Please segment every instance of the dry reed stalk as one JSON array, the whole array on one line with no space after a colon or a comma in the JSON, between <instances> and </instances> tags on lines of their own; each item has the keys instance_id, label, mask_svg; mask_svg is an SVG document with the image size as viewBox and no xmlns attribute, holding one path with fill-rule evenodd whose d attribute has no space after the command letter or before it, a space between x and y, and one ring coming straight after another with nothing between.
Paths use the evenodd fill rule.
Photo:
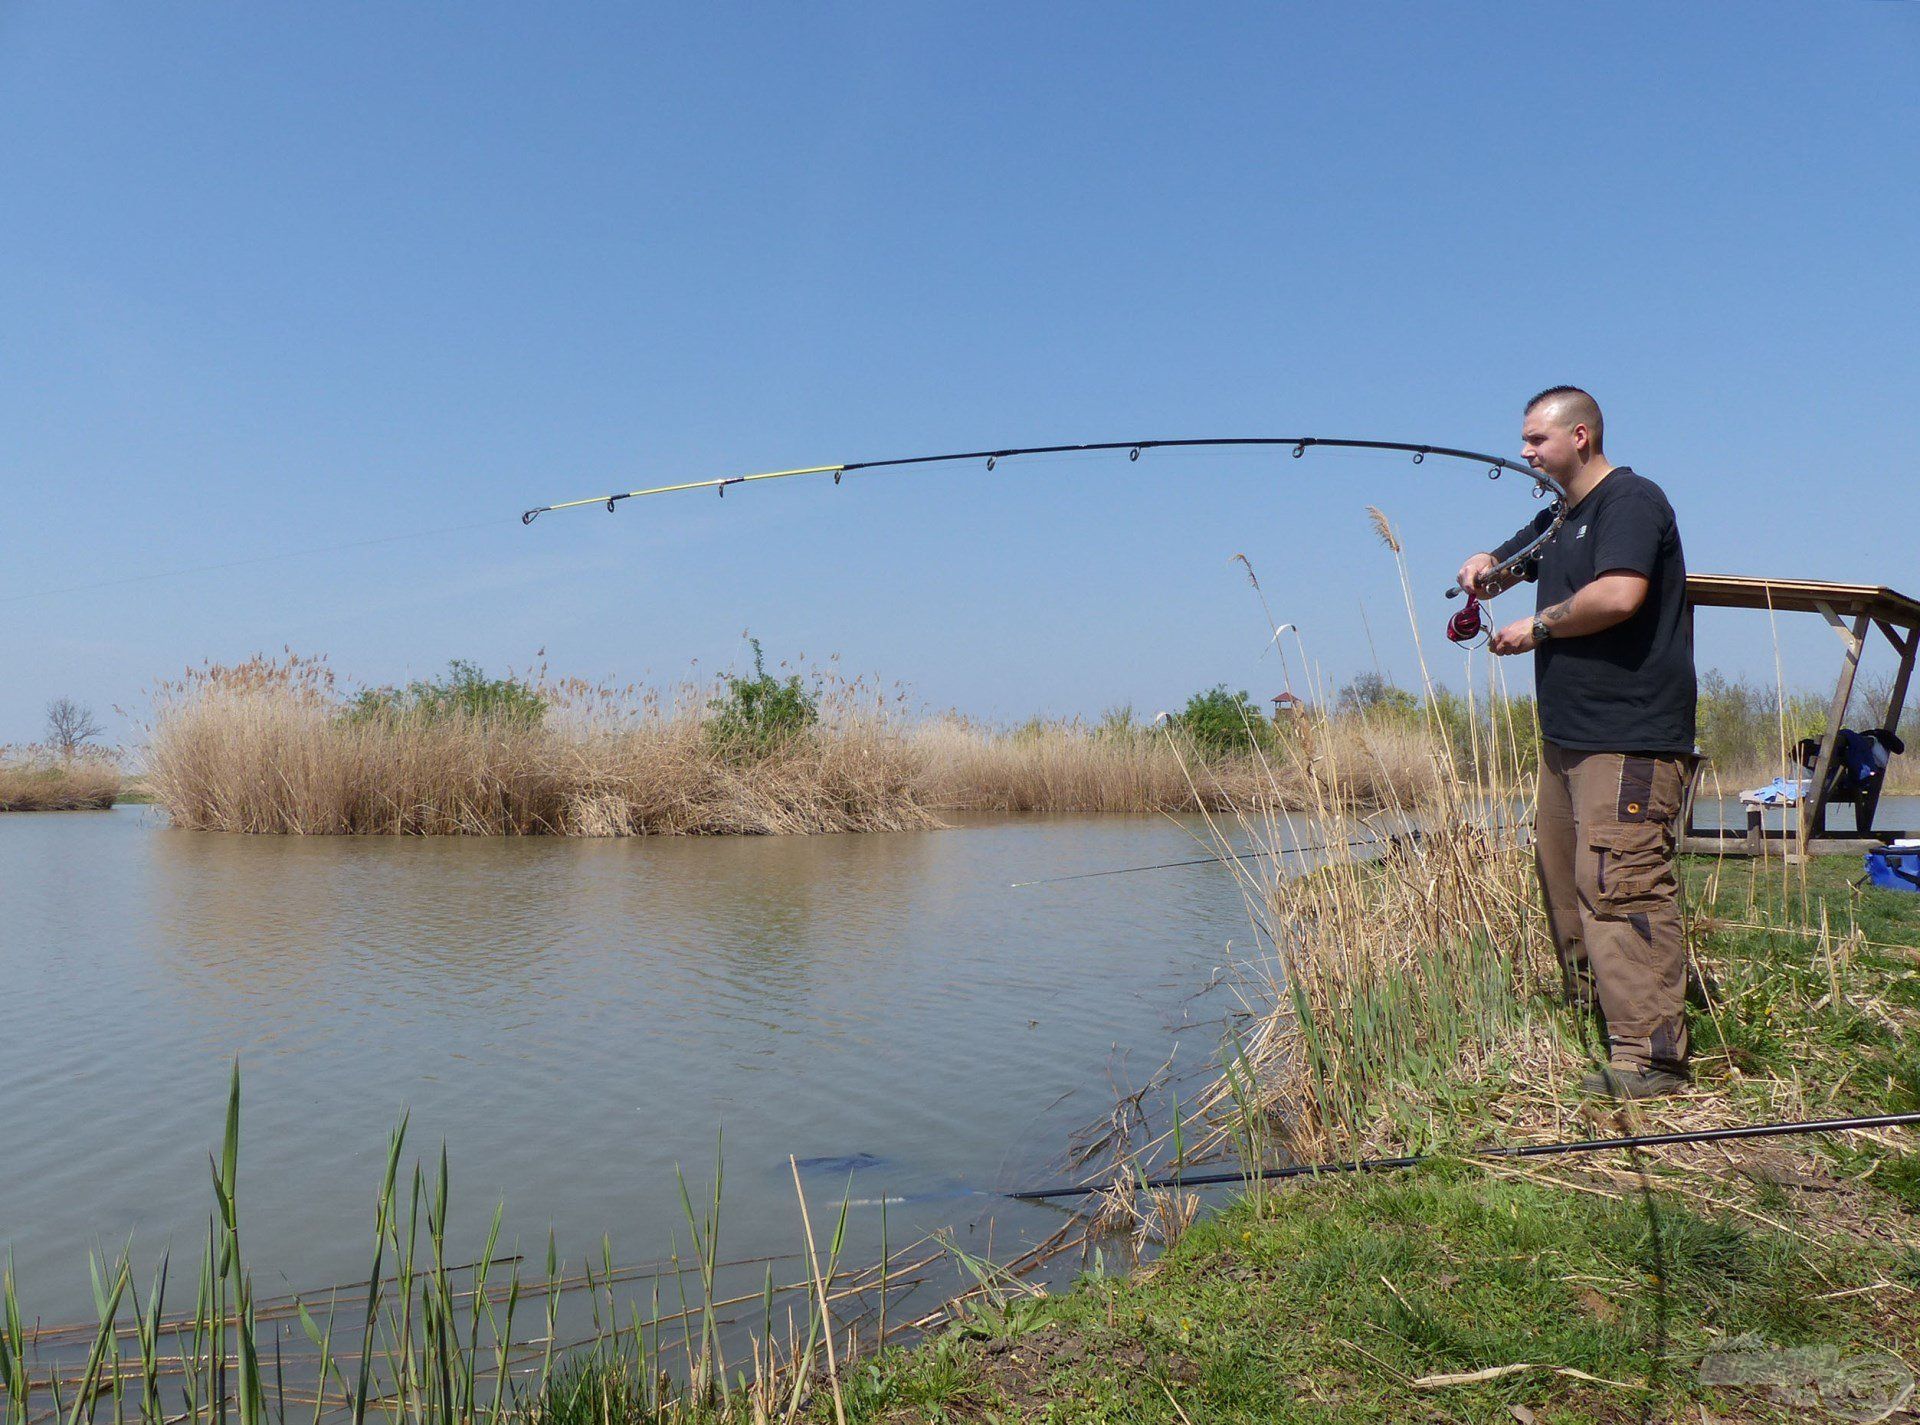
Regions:
<instances>
[{"instance_id":1,"label":"dry reed stalk","mask_svg":"<svg viewBox=\"0 0 1920 1425\"><path fill-rule=\"evenodd\" d=\"M800 1209L809 1264L817 1297L837 1424L846 1425L846 1417L834 1344L831 1305L821 1272L805 1194L798 1171L796 1159L790 1156L790 1165Z\"/></svg>"},{"instance_id":2,"label":"dry reed stalk","mask_svg":"<svg viewBox=\"0 0 1920 1425\"><path fill-rule=\"evenodd\" d=\"M161 690L148 751L149 784L177 827L300 834L557 834L582 835L766 833L919 828L938 823L910 790L916 759L882 713L850 703L835 708L821 727L745 760L707 738L698 708L636 698L566 710L539 726L484 716L415 714L355 719L311 665L257 661L237 668L207 670Z\"/></svg>"},{"instance_id":3,"label":"dry reed stalk","mask_svg":"<svg viewBox=\"0 0 1920 1425\"><path fill-rule=\"evenodd\" d=\"M1323 713L1308 714L1303 735L1281 746L1272 773L1308 788L1309 838L1290 816L1241 816L1242 827L1256 848L1388 838L1417 827L1420 836L1393 839L1374 857L1336 857L1308 874L1282 856L1233 863L1260 939L1270 950L1249 1000L1266 1006L1240 1044L1209 1105L1252 1157L1269 1134L1296 1158L1351 1157L1430 1146L1445 1086L1506 1075L1552 1087L1564 1081L1573 1050L1553 1023L1520 1012L1526 998L1552 990L1551 959L1534 890L1531 861L1516 830L1532 800L1533 759L1512 719L1495 715L1510 705L1492 664L1483 698L1469 686L1465 728L1443 726L1423 650L1420 675L1428 693L1422 721L1352 718L1341 728ZM1400 538L1378 510L1368 510L1376 532L1394 554L1418 650L1418 626ZM1370 758L1396 761L1396 774L1370 779Z\"/></svg>"}]
</instances>

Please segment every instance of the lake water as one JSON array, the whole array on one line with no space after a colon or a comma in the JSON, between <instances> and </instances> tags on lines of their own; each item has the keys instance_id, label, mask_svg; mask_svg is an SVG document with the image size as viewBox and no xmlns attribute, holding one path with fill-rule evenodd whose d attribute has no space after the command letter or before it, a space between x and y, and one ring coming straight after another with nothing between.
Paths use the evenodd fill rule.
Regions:
<instances>
[{"instance_id":1,"label":"lake water","mask_svg":"<svg viewBox=\"0 0 1920 1425\"><path fill-rule=\"evenodd\" d=\"M1885 795L1875 810L1874 825L1878 831L1898 830L1920 837L1920 795ZM1714 799L1703 799L1696 810L1695 822L1702 827L1745 828L1747 810L1733 795ZM1855 814L1851 802L1833 803L1828 810L1827 827L1830 834L1851 835L1855 827ZM1763 813L1765 825L1774 831L1797 826L1798 810L1791 808L1767 808Z\"/></svg>"},{"instance_id":2,"label":"lake water","mask_svg":"<svg viewBox=\"0 0 1920 1425\"><path fill-rule=\"evenodd\" d=\"M610 1235L618 1262L652 1259L686 1237L674 1166L683 1164L697 1201L710 1181L717 1132L725 1132L724 1257L791 1252L801 1239L787 1156L850 1160L807 1177L816 1214L830 1214L852 1175L855 1196L902 1198L888 1225L893 1242L942 1227L1003 1257L1059 1226L1057 1211L966 1193L1057 1181L1068 1139L1171 1058L1177 1073L1206 1072L1237 1000L1216 971L1251 944L1246 911L1229 873L1213 864L1012 890L1011 882L1202 855L1199 821L1149 817L983 819L935 832L778 838L585 840L251 837L173 832L148 808L0 817L0 1246L11 1246L24 1310L49 1322L87 1314L87 1249L117 1250L130 1235L148 1268L169 1243L190 1271L212 1206L207 1155L218 1144L231 1062L243 1070L242 1203L245 1236L262 1295L364 1278L370 1257L372 1207L390 1128L410 1110L412 1157L451 1156L455 1243L476 1254L495 1203L508 1204L503 1243L543 1259L549 1227L575 1266ZM1888 798L1882 823L1920 827L1920 802ZM849 1261L878 1246L871 1212L857 1217Z\"/></svg>"},{"instance_id":3,"label":"lake water","mask_svg":"<svg viewBox=\"0 0 1920 1425\"><path fill-rule=\"evenodd\" d=\"M218 1145L231 1062L242 1064L242 1226L262 1294L364 1278L388 1130L410 1110L412 1156L451 1155L455 1238L476 1254L495 1202L508 1204L504 1241L543 1259L549 1225L575 1264L609 1233L618 1261L655 1257L686 1233L674 1173L683 1164L697 1201L710 1180L717 1132L725 1130L724 1256L791 1251L801 1240L788 1158L857 1158L856 1195L928 1198L894 1210L892 1240L945 1225L1005 1252L1058 1226L1056 1211L954 1193L1054 1181L1068 1137L1172 1057L1189 1069L1216 1057L1231 993L1207 985L1249 928L1233 879L1214 865L1011 890L1013 881L1199 855L1199 823L1148 817L1026 818L923 833L694 840L283 838L172 832L152 809L0 817L0 1245L12 1245L24 1311L53 1322L88 1312L86 1249L117 1250L130 1234L145 1267L171 1242L178 1271L196 1262L209 1210L208 1153ZM833 1167L807 1181L817 1216L839 1200L848 1179Z\"/></svg>"}]
</instances>

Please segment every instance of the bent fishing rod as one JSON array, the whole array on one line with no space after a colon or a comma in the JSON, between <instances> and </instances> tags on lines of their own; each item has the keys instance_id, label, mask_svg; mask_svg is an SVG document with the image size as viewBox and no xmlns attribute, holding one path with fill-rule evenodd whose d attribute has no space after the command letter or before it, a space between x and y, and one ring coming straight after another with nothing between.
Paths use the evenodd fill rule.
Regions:
<instances>
[{"instance_id":1,"label":"bent fishing rod","mask_svg":"<svg viewBox=\"0 0 1920 1425\"><path fill-rule=\"evenodd\" d=\"M1429 456L1484 464L1495 481L1508 470L1531 480L1535 498L1551 499L1550 515L1540 532L1517 551L1481 575L1483 583L1494 584L1523 567L1559 529L1567 510L1562 490L1542 473L1531 467L1496 455L1430 444L1350 438L1278 437L1207 437L1035 445L843 462L686 481L527 508L520 518L528 526L543 513L601 505L611 514L619 502L656 495L711 489L724 499L727 488L748 483L827 474L839 485L846 474L930 465L981 462L992 471L1000 460L1034 456L1127 451L1130 461L1137 461L1142 452L1156 449L1247 448L1289 448L1294 458L1302 458L1311 447L1409 453L1416 465ZM1468 592L1468 604L1450 627L1473 630L1455 641L1464 642L1479 631L1477 603L1470 591L1464 591L1456 583L1445 596Z\"/></svg>"}]
</instances>

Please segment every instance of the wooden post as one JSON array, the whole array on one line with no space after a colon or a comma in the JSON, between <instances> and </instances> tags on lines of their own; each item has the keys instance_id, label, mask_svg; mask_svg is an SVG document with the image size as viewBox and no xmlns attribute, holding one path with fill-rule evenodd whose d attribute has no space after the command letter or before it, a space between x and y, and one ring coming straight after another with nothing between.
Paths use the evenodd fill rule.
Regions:
<instances>
[{"instance_id":1,"label":"wooden post","mask_svg":"<svg viewBox=\"0 0 1920 1425\"><path fill-rule=\"evenodd\" d=\"M1850 633L1830 606L1823 603L1817 607L1846 641L1847 649L1825 731L1820 744L1807 795L1801 798L1797 856L1809 856L1812 837L1825 831L1826 796L1825 787L1837 740L1851 695L1869 621L1867 613L1857 615Z\"/></svg>"},{"instance_id":2,"label":"wooden post","mask_svg":"<svg viewBox=\"0 0 1920 1425\"><path fill-rule=\"evenodd\" d=\"M1909 629L1904 639L1897 636L1895 627L1881 619L1877 625L1900 653L1900 660L1883 714L1880 726L1891 732L1897 732L1917 654L1920 654L1920 628ZM1864 835L1871 831L1885 778L1868 792L1860 814L1859 834ZM1920 758L1920 748L1915 748L1915 755Z\"/></svg>"},{"instance_id":3,"label":"wooden post","mask_svg":"<svg viewBox=\"0 0 1920 1425\"><path fill-rule=\"evenodd\" d=\"M1703 756L1698 756L1692 759L1683 795L1680 814L1677 820L1679 838L1684 841L1698 835L1694 824L1694 811L1698 787L1704 777L1708 759Z\"/></svg>"}]
</instances>

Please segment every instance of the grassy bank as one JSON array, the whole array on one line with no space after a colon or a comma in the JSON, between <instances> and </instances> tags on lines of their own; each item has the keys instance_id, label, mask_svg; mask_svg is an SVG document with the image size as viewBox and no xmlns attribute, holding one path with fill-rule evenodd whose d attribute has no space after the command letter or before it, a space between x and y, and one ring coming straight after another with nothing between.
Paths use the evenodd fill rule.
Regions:
<instances>
[{"instance_id":1,"label":"grassy bank","mask_svg":"<svg viewBox=\"0 0 1920 1425\"><path fill-rule=\"evenodd\" d=\"M62 758L31 749L0 751L0 812L110 809L120 794L124 780L118 766L107 757L96 755Z\"/></svg>"},{"instance_id":2,"label":"grassy bank","mask_svg":"<svg viewBox=\"0 0 1920 1425\"><path fill-rule=\"evenodd\" d=\"M1909 1129L1491 1164L1472 1156L1481 1147L1920 1109L1920 898L1856 887L1858 860L1685 863L1689 950L1706 988L1694 1017L1696 1085L1683 1095L1618 1109L1584 1098L1578 1080L1604 1051L1592 1024L1564 1006L1524 843L1499 810L1530 799L1532 760L1518 738L1469 748L1479 775L1446 777L1425 836L1297 876L1264 862L1234 862L1259 938L1241 973L1248 1008L1202 1116L1131 1152L1152 1168L1217 1152L1258 1163L1429 1154L1443 1161L1399 1175L1261 1187L1183 1236L1192 1201L1127 1197L1104 1204L1111 1219L1172 1241L1161 1263L1126 1281L1095 1280L1058 1299L1003 1294L919 1348L886 1356L840 1392L849 1421L1126 1420L1736 1420L1792 1418L1820 1401L1908 1381L1920 1332L1920 1157ZM1330 798L1315 820L1361 839L1370 828ZM1247 828L1278 845L1285 824L1269 817Z\"/></svg>"},{"instance_id":3,"label":"grassy bank","mask_svg":"<svg viewBox=\"0 0 1920 1425\"><path fill-rule=\"evenodd\" d=\"M1387 1180L1330 1182L1246 1200L1194 1229L1142 1279L1090 1282L1074 1293L975 1320L920 1350L891 1357L847 1391L849 1420L1258 1421L1552 1420L1567 1421L1702 1420L1773 1418L1763 1390L1714 1387L1712 1355L1748 1333L1777 1347L1832 1346L1850 1360L1920 1338L1920 1257L1804 1236L1823 1227L1788 1204L1780 1230L1657 1200L1658 1243L1645 1204L1442 1167Z\"/></svg>"},{"instance_id":4,"label":"grassy bank","mask_svg":"<svg viewBox=\"0 0 1920 1425\"><path fill-rule=\"evenodd\" d=\"M1250 1421L1437 1420L1669 1421L1787 1419L1900 1379L1889 1353L1920 1369L1920 1159L1912 1133L1877 1133L1602 1155L1526 1168L1456 1160L1401 1174L1267 1186L1191 1229L1156 1266L1128 1280L1092 1279L1070 1294L977 1306L936 1339L849 1375L848 1420ZM1483 1072L1425 1092L1404 1079L1388 1085L1430 1120L1430 1135L1451 1146L1656 1130L1798 1113L1831 1115L1920 1109L1920 898L1850 887L1857 866L1836 859L1791 877L1775 866L1695 861L1686 869L1698 952L1722 993L1701 1019L1700 1087L1693 1095L1624 1112L1593 1112L1564 1090L1544 1114L1539 1083L1508 1076L1514 1063L1489 1054ZM1521 1046L1527 1021L1549 1042L1578 1043L1579 1030L1551 1000L1528 1001L1489 1041ZM1427 1135L1411 1123L1379 1144L1401 1149Z\"/></svg>"}]
</instances>

